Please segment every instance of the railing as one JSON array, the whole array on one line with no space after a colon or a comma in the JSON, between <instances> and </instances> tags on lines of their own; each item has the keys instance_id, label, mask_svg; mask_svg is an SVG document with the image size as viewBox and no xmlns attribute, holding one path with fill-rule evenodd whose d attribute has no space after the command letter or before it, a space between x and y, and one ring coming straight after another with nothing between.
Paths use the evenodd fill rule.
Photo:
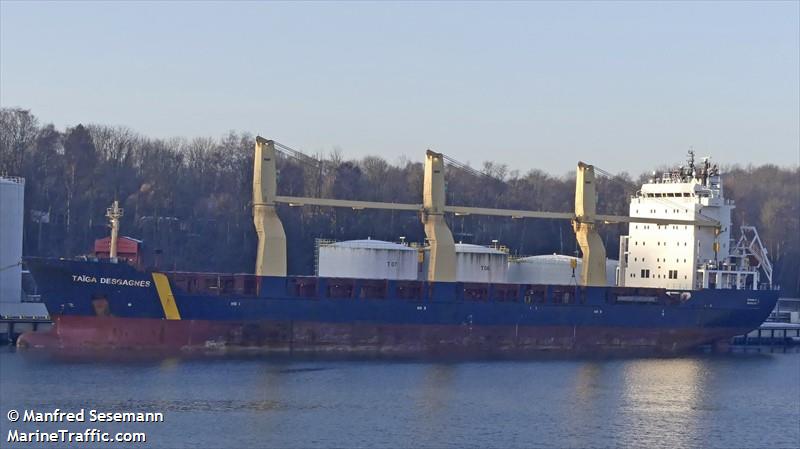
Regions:
<instances>
[{"instance_id":1,"label":"railing","mask_svg":"<svg viewBox=\"0 0 800 449\"><path fill-rule=\"evenodd\" d=\"M4 175L0 175L0 180L9 181L18 184L23 184L24 186L25 180L25 179L21 177Z\"/></svg>"},{"instance_id":2,"label":"railing","mask_svg":"<svg viewBox=\"0 0 800 449\"><path fill-rule=\"evenodd\" d=\"M737 345L795 345L800 344L800 326L789 324L783 326L762 326L744 335L733 337L732 344Z\"/></svg>"},{"instance_id":3,"label":"railing","mask_svg":"<svg viewBox=\"0 0 800 449\"><path fill-rule=\"evenodd\" d=\"M41 303L42 299L41 295L35 294L27 294L23 296L22 302L27 303Z\"/></svg>"}]
</instances>

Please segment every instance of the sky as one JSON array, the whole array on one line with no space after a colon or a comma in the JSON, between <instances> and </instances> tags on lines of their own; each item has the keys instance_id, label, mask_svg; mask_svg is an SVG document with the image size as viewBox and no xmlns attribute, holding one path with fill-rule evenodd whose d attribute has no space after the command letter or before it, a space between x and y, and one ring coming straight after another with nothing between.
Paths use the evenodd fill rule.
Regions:
<instances>
[{"instance_id":1,"label":"sky","mask_svg":"<svg viewBox=\"0 0 800 449\"><path fill-rule=\"evenodd\" d=\"M524 172L535 168L564 175L581 159L613 173L625 171L635 175L656 167L681 162L689 148L722 164L800 164L800 2L465 2L141 2L12 2L0 1L0 106L29 108L41 121L62 128L84 123L123 125L150 137L221 136L230 130L259 134L308 153L340 149L347 159L377 154L394 163L404 157L421 161L428 147L476 167L488 159Z\"/></svg>"}]
</instances>

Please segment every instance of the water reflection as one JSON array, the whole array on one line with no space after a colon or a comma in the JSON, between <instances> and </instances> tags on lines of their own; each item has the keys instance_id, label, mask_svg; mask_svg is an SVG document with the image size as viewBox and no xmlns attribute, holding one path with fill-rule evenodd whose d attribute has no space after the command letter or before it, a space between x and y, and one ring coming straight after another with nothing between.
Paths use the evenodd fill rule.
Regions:
<instances>
[{"instance_id":1,"label":"water reflection","mask_svg":"<svg viewBox=\"0 0 800 449\"><path fill-rule=\"evenodd\" d=\"M431 441L437 434L442 432L442 428L446 426L451 417L450 406L453 400L453 385L455 381L457 365L443 364L435 364L424 367L419 386L414 393L415 397L414 406L418 441Z\"/></svg>"},{"instance_id":2,"label":"water reflection","mask_svg":"<svg viewBox=\"0 0 800 449\"><path fill-rule=\"evenodd\" d=\"M678 447L692 447L705 436L699 434L698 422L702 419L701 412L707 408L705 394L707 377L703 359L671 359L669 360L652 360L630 361L626 363L622 371L622 395L618 409L620 416L617 436L620 446L636 445Z\"/></svg>"},{"instance_id":3,"label":"water reflection","mask_svg":"<svg viewBox=\"0 0 800 449\"><path fill-rule=\"evenodd\" d=\"M560 407L552 407L553 410L559 411L565 439L564 445L570 447L594 447L599 444L596 437L602 433L605 420L598 410L604 410L607 399L606 396L608 389L604 363L592 361L580 364L575 371L574 379L571 383L571 397Z\"/></svg>"},{"instance_id":4,"label":"water reflection","mask_svg":"<svg viewBox=\"0 0 800 449\"><path fill-rule=\"evenodd\" d=\"M515 362L424 363L416 362L290 360L252 357L186 357L157 360L96 361L40 360L0 349L0 405L6 408L74 410L85 406L110 411L164 411L168 425L143 427L157 447L497 447L798 447L800 414L800 366L798 354L730 354L666 359L554 360ZM1 420L0 434L7 435L9 422Z\"/></svg>"},{"instance_id":5,"label":"water reflection","mask_svg":"<svg viewBox=\"0 0 800 449\"><path fill-rule=\"evenodd\" d=\"M583 404L590 407L597 397L602 387L600 379L602 372L602 364L595 362L589 362L580 366L577 372L575 390L578 400Z\"/></svg>"},{"instance_id":6,"label":"water reflection","mask_svg":"<svg viewBox=\"0 0 800 449\"><path fill-rule=\"evenodd\" d=\"M417 399L417 406L424 411L425 417L427 419L433 418L447 408L447 404L450 402L452 394L452 386L455 376L455 369L454 365L444 365L439 364L429 366L424 372L419 396Z\"/></svg>"},{"instance_id":7,"label":"water reflection","mask_svg":"<svg viewBox=\"0 0 800 449\"><path fill-rule=\"evenodd\" d=\"M181 362L180 358L174 357L168 357L161 360L160 365L161 370L165 372L171 372L176 370Z\"/></svg>"}]
</instances>

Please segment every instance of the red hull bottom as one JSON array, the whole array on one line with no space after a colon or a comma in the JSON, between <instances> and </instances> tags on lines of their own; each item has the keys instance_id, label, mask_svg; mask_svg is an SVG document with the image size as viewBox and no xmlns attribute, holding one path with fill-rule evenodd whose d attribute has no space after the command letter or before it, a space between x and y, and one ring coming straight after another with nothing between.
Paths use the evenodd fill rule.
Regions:
<instances>
[{"instance_id":1,"label":"red hull bottom","mask_svg":"<svg viewBox=\"0 0 800 449\"><path fill-rule=\"evenodd\" d=\"M530 355L547 351L585 353L610 352L628 353L632 352L675 353L745 333L747 329L720 328L698 329L662 329L554 326L550 327L419 325L259 321L252 322L144 319L101 317L57 316L51 330L42 333L32 332L21 335L17 344L21 348L68 349L135 349L172 351L217 349L293 353L344 353L348 354L416 356L423 355L501 355L511 356Z\"/></svg>"}]
</instances>

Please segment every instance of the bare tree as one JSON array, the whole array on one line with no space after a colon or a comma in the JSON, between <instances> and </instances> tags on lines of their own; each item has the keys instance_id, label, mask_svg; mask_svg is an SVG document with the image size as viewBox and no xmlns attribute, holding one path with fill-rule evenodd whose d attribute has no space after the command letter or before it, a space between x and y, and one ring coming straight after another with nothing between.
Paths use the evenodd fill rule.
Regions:
<instances>
[{"instance_id":1,"label":"bare tree","mask_svg":"<svg viewBox=\"0 0 800 449\"><path fill-rule=\"evenodd\" d=\"M38 121L28 110L17 108L1 108L0 113L0 173L6 173L10 175L21 175L26 154L31 151L38 131Z\"/></svg>"}]
</instances>

